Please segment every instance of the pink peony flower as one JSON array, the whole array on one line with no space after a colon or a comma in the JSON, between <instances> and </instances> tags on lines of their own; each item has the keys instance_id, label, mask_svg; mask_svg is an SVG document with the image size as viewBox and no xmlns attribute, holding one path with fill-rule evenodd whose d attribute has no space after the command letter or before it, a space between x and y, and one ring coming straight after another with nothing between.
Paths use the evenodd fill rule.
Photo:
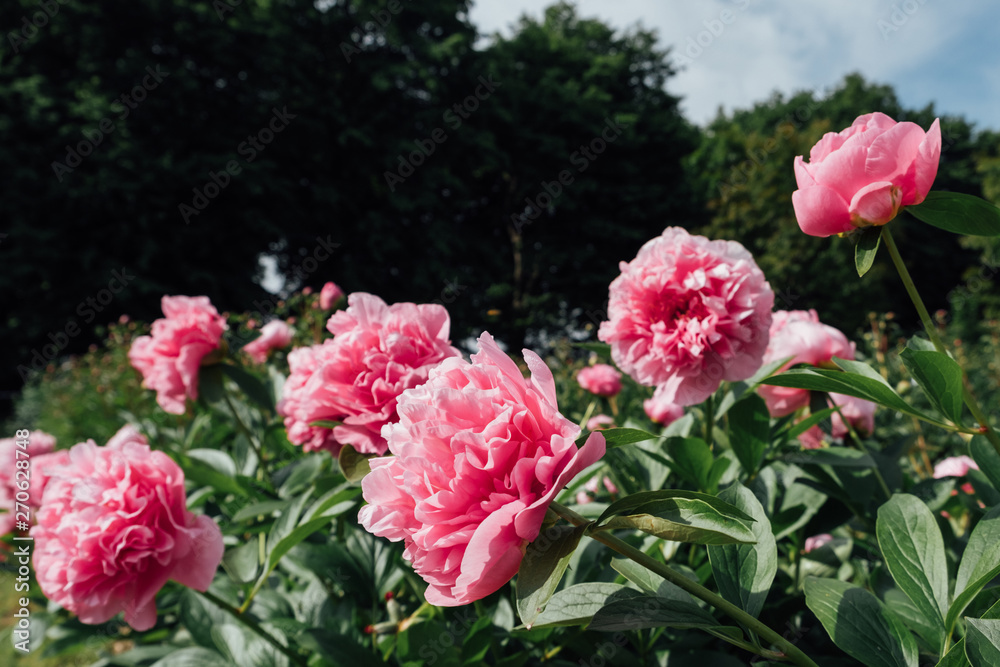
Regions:
<instances>
[{"instance_id":1,"label":"pink peony flower","mask_svg":"<svg viewBox=\"0 0 1000 667\"><path fill-rule=\"evenodd\" d=\"M551 372L537 355L525 349L524 357L532 376L526 380L515 363L502 352L487 332L479 338L480 350L470 362L452 357L431 371L427 383L404 392L398 401L399 422L385 426L383 432L393 457L371 459L372 471L362 481L363 496L370 503L360 510L359 521L370 533L405 543L405 556L428 585L426 601L439 606L457 606L485 597L507 583L518 570L527 544L537 537L549 504L575 475L601 458L605 451L604 435L594 432L580 449L574 444L581 430L558 412L554 381Z\"/></svg>"},{"instance_id":2,"label":"pink peony flower","mask_svg":"<svg viewBox=\"0 0 1000 667\"><path fill-rule=\"evenodd\" d=\"M617 487L608 476L603 477L603 484L608 492L613 495L619 493L619 491Z\"/></svg>"},{"instance_id":3,"label":"pink peony flower","mask_svg":"<svg viewBox=\"0 0 1000 667\"><path fill-rule=\"evenodd\" d=\"M829 365L833 356L853 361L855 354L855 345L847 340L846 336L838 330L820 322L815 310L803 311L775 311L770 329L770 341L764 356L764 364L791 357L789 361L775 372L782 372L793 365L802 363L816 366ZM766 385L759 385L758 392L764 399L771 415L775 417L785 416L809 404L810 390Z\"/></svg>"},{"instance_id":4,"label":"pink peony flower","mask_svg":"<svg viewBox=\"0 0 1000 667\"><path fill-rule=\"evenodd\" d=\"M664 400L684 406L700 403L710 396L723 380L736 381L748 378L760 367L767 344L774 294L747 249L733 241L711 241L701 236L693 236L680 227L667 228L661 236L646 243L632 262L620 264L621 274L610 285L609 320L601 324L598 337L611 346L615 364L641 384L661 387Z\"/></svg>"},{"instance_id":5,"label":"pink peony flower","mask_svg":"<svg viewBox=\"0 0 1000 667\"><path fill-rule=\"evenodd\" d=\"M651 398L644 400L643 405L644 411L651 421L666 426L683 416L685 408L664 398L664 391L658 387Z\"/></svg>"},{"instance_id":6,"label":"pink peony flower","mask_svg":"<svg viewBox=\"0 0 1000 667\"><path fill-rule=\"evenodd\" d=\"M578 382L582 388L598 396L610 397L618 394L622 390L621 373L611 366L606 364L596 364L581 369L577 376Z\"/></svg>"},{"instance_id":7,"label":"pink peony flower","mask_svg":"<svg viewBox=\"0 0 1000 667\"><path fill-rule=\"evenodd\" d=\"M814 425L804 432L799 435L798 439L801 445L805 449L819 449L824 447L829 441L829 435L824 432L818 425Z\"/></svg>"},{"instance_id":8,"label":"pink peony flower","mask_svg":"<svg viewBox=\"0 0 1000 667\"><path fill-rule=\"evenodd\" d=\"M850 431L841 417L841 412L860 438L871 435L874 430L874 414L877 407L875 403L860 398L834 393L829 394L834 404L839 407L840 412L836 412L831 416L832 426L832 434L834 438L845 438Z\"/></svg>"},{"instance_id":9,"label":"pink peony flower","mask_svg":"<svg viewBox=\"0 0 1000 667\"><path fill-rule=\"evenodd\" d=\"M934 468L933 477L937 479L952 476L957 477L961 477L966 475L970 469L979 471L979 467L973 459L965 455L955 457L950 457L943 459L936 464Z\"/></svg>"},{"instance_id":10,"label":"pink peony flower","mask_svg":"<svg viewBox=\"0 0 1000 667\"><path fill-rule=\"evenodd\" d=\"M592 431L610 427L614 427L614 418L610 416L602 414L598 414L589 419L586 425L587 430Z\"/></svg>"},{"instance_id":11,"label":"pink peony flower","mask_svg":"<svg viewBox=\"0 0 1000 667\"><path fill-rule=\"evenodd\" d=\"M294 335L294 331L286 322L279 320L272 320L262 327L260 336L243 347L243 351L255 362L261 364L266 362L270 351L284 348L290 344Z\"/></svg>"},{"instance_id":12,"label":"pink peony flower","mask_svg":"<svg viewBox=\"0 0 1000 667\"><path fill-rule=\"evenodd\" d=\"M198 372L205 356L219 349L222 334L228 327L207 297L163 296L162 309L166 318L153 321L151 336L141 336L135 339L128 355L132 364L143 376L143 387L157 391L157 402L164 411L174 414L184 414L186 397L196 401L198 394Z\"/></svg>"},{"instance_id":13,"label":"pink peony flower","mask_svg":"<svg viewBox=\"0 0 1000 667\"><path fill-rule=\"evenodd\" d=\"M599 490L599 478L595 476L592 477L585 483L584 488L588 493L596 494ZM618 490L609 477L604 476L602 482L609 493L613 494L617 494Z\"/></svg>"},{"instance_id":14,"label":"pink peony flower","mask_svg":"<svg viewBox=\"0 0 1000 667\"><path fill-rule=\"evenodd\" d=\"M859 116L850 127L838 133L828 133L811 149L809 164L801 156L795 157L794 168L798 189L792 195L793 208L800 227L806 234L823 237L852 231L857 228L886 224L894 218L902 207L923 202L936 176L941 150L940 122L935 120L926 134L919 126L911 122L897 123L882 112Z\"/></svg>"},{"instance_id":15,"label":"pink peony flower","mask_svg":"<svg viewBox=\"0 0 1000 667\"><path fill-rule=\"evenodd\" d=\"M305 451L324 449L336 455L343 444L350 444L359 452L383 454L388 446L380 433L385 424L396 421L396 402L399 394L426 381L430 369L446 358L460 356L460 352L449 344L450 319L445 307L434 304L397 303L389 306L378 297L364 293L352 293L348 308L333 315L326 326L336 336L320 345L292 350L288 357L290 370L278 411L284 418L290 441L304 446ZM311 426L318 419L344 422L333 429Z\"/></svg>"},{"instance_id":16,"label":"pink peony flower","mask_svg":"<svg viewBox=\"0 0 1000 667\"><path fill-rule=\"evenodd\" d=\"M207 590L221 560L224 548L220 528L208 517L187 511L183 470L164 453L150 450L145 438L132 426L125 426L102 448L90 440L68 450L68 463L47 467L49 476L36 526L30 530L35 540L34 563L38 582L45 596L78 615L83 624L104 623L123 610L126 622L140 632L156 625L155 595L169 579L200 591Z\"/></svg>"},{"instance_id":17,"label":"pink peony flower","mask_svg":"<svg viewBox=\"0 0 1000 667\"><path fill-rule=\"evenodd\" d=\"M832 535L828 534L819 534L806 538L806 539L802 553L808 553L825 545L833 541L834 539Z\"/></svg>"},{"instance_id":18,"label":"pink peony flower","mask_svg":"<svg viewBox=\"0 0 1000 667\"><path fill-rule=\"evenodd\" d=\"M587 504L592 501L592 497L585 491L578 491L575 497L576 504L581 505Z\"/></svg>"},{"instance_id":19,"label":"pink peony flower","mask_svg":"<svg viewBox=\"0 0 1000 667\"><path fill-rule=\"evenodd\" d=\"M16 503L20 502L28 508L29 522L32 518L30 512L40 505L41 497L38 482L42 475L39 460L53 451L56 441L54 437L42 431L30 431L27 438L17 437L0 439L0 536L14 531L18 517L16 517ZM17 445L18 441L27 443L23 449Z\"/></svg>"},{"instance_id":20,"label":"pink peony flower","mask_svg":"<svg viewBox=\"0 0 1000 667\"><path fill-rule=\"evenodd\" d=\"M345 294L338 285L332 282L326 282L320 292L319 307L323 310L330 310Z\"/></svg>"}]
</instances>

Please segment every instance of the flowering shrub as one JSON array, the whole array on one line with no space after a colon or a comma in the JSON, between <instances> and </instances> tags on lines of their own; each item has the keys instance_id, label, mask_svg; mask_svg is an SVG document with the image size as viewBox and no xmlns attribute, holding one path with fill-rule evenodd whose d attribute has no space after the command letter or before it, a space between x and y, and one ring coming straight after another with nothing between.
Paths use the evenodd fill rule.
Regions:
<instances>
[{"instance_id":1,"label":"flowering shrub","mask_svg":"<svg viewBox=\"0 0 1000 667\"><path fill-rule=\"evenodd\" d=\"M443 305L386 302L362 292L341 299L331 282L317 295L307 288L283 301L256 341L261 313L220 316L206 297L168 297L149 337L133 322L112 329L110 348L73 360L27 393L24 405L36 405L39 423L0 443L0 457L15 465L0 480L7 559L31 537L32 562L23 598L41 637L11 630L15 646L41 643L59 657L97 633L102 665L331 665L389 662L403 665L648 664L860 664L900 667L999 664L1000 611L994 581L1000 574L1000 438L996 431L995 344L974 356L927 313L885 223L903 208L917 220L959 233L1000 235L1000 210L972 197L931 191L940 137L873 113L819 142L807 164L796 160L800 188L793 200L805 231L838 233L857 226L855 264L862 277L884 245L925 326L926 337L906 338L889 319L872 318L872 333L858 341L822 323L816 311L772 311L775 295L744 247L671 228L645 245L609 287L609 313L595 342L522 353L527 372L485 332L469 361L449 341L449 317ZM70 427L51 413L74 408L59 393L91 402L74 427L104 432L128 422L104 447L64 436ZM33 392L51 391L53 411Z\"/></svg>"}]
</instances>

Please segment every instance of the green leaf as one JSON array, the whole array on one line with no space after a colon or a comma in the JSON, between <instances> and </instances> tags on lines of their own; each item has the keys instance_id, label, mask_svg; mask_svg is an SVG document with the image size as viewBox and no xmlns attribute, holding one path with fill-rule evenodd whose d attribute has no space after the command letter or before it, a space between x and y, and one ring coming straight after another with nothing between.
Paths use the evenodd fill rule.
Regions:
<instances>
[{"instance_id":1,"label":"green leaf","mask_svg":"<svg viewBox=\"0 0 1000 667\"><path fill-rule=\"evenodd\" d=\"M953 645L946 655L937 663L936 667L971 667L965 653L965 640L963 638Z\"/></svg>"},{"instance_id":2,"label":"green leaf","mask_svg":"<svg viewBox=\"0 0 1000 667\"><path fill-rule=\"evenodd\" d=\"M967 658L973 667L995 667L1000 664L1000 620L973 619L969 618L967 622L967 633L965 639L966 644L965 649Z\"/></svg>"},{"instance_id":3,"label":"green leaf","mask_svg":"<svg viewBox=\"0 0 1000 667\"><path fill-rule=\"evenodd\" d=\"M861 230L857 238L857 242L855 248L855 262L859 277L863 277L871 268L874 262L879 246L881 238L881 226L871 226Z\"/></svg>"},{"instance_id":4,"label":"green leaf","mask_svg":"<svg viewBox=\"0 0 1000 667\"><path fill-rule=\"evenodd\" d=\"M794 463L798 465L828 465L837 467L874 468L877 464L867 452L841 447L836 447L795 452L783 457L784 461Z\"/></svg>"},{"instance_id":5,"label":"green leaf","mask_svg":"<svg viewBox=\"0 0 1000 667\"><path fill-rule=\"evenodd\" d=\"M876 523L876 536L888 569L899 587L913 602L930 623L941 630L939 639L943 641L944 623L948 609L948 572L943 540L937 522L925 503L918 498L908 494L894 494L891 499L879 508Z\"/></svg>"},{"instance_id":6,"label":"green leaf","mask_svg":"<svg viewBox=\"0 0 1000 667\"><path fill-rule=\"evenodd\" d=\"M230 378L248 398L266 411L273 411L275 406L270 392L260 380L243 369L234 365L224 363L219 365L223 374Z\"/></svg>"},{"instance_id":7,"label":"green leaf","mask_svg":"<svg viewBox=\"0 0 1000 667\"><path fill-rule=\"evenodd\" d=\"M710 613L695 604L646 594L624 600L620 600L609 603L596 612L586 630L593 631L612 631L633 630L658 627L671 627L680 629L703 628L714 628L720 624Z\"/></svg>"},{"instance_id":8,"label":"green leaf","mask_svg":"<svg viewBox=\"0 0 1000 667\"><path fill-rule=\"evenodd\" d=\"M971 535L962 557L956 579L954 591L954 601L949 608L946 620L946 628L951 629L960 615L979 592L994 578L1000 573L1000 507L995 507L978 521Z\"/></svg>"},{"instance_id":9,"label":"green leaf","mask_svg":"<svg viewBox=\"0 0 1000 667\"><path fill-rule=\"evenodd\" d=\"M201 647L188 647L175 650L167 656L155 662L151 667L202 667L209 665L227 667L234 664L216 651Z\"/></svg>"},{"instance_id":10,"label":"green leaf","mask_svg":"<svg viewBox=\"0 0 1000 667\"><path fill-rule=\"evenodd\" d=\"M310 427L325 428L332 429L343 424L343 421L327 420L317 420L309 423Z\"/></svg>"},{"instance_id":11,"label":"green leaf","mask_svg":"<svg viewBox=\"0 0 1000 667\"><path fill-rule=\"evenodd\" d=\"M750 526L756 540L756 544L732 544L708 547L708 553L714 576L722 596L755 617L760 613L777 571L777 549L771 526L764 509L753 493L741 484L734 484L723 491L719 497L752 516L756 521Z\"/></svg>"},{"instance_id":12,"label":"green leaf","mask_svg":"<svg viewBox=\"0 0 1000 667\"><path fill-rule=\"evenodd\" d=\"M233 580L241 584L248 583L255 580L259 566L259 555L260 545L255 535L250 541L226 551L222 560L222 565Z\"/></svg>"},{"instance_id":13,"label":"green leaf","mask_svg":"<svg viewBox=\"0 0 1000 667\"><path fill-rule=\"evenodd\" d=\"M971 456L979 467L981 472L986 476L995 489L1000 490L1000 456L986 437L977 435L971 439L969 447Z\"/></svg>"},{"instance_id":14,"label":"green leaf","mask_svg":"<svg viewBox=\"0 0 1000 667\"><path fill-rule=\"evenodd\" d=\"M181 453L175 453L176 457L185 474L186 478L199 484L208 485L221 492L230 493L241 496L246 496L248 492L235 478L224 473L219 472L210 465L198 459L193 458Z\"/></svg>"},{"instance_id":15,"label":"green leaf","mask_svg":"<svg viewBox=\"0 0 1000 667\"><path fill-rule=\"evenodd\" d=\"M268 500L266 501L256 502L244 507L234 514L231 520L238 523L249 519L253 519L259 516L269 517L273 512L282 510L289 505L291 501L287 500Z\"/></svg>"},{"instance_id":16,"label":"green leaf","mask_svg":"<svg viewBox=\"0 0 1000 667\"><path fill-rule=\"evenodd\" d=\"M582 583L568 587L555 593L549 601L541 615L536 618L533 629L558 626L583 625L590 621L594 614L607 604L618 600L641 596L640 592L619 584L607 583Z\"/></svg>"},{"instance_id":17,"label":"green leaf","mask_svg":"<svg viewBox=\"0 0 1000 667\"><path fill-rule=\"evenodd\" d=\"M297 644L325 658L328 662L322 664L337 665L348 665L361 666L371 664L373 660L371 649L358 644L348 635L335 635L325 628L310 628L299 633L295 638Z\"/></svg>"},{"instance_id":18,"label":"green leaf","mask_svg":"<svg viewBox=\"0 0 1000 667\"><path fill-rule=\"evenodd\" d=\"M961 424L963 403L963 373L958 363L945 354L935 351L922 351L907 347L899 355L910 373L917 381L919 387L939 412L956 424Z\"/></svg>"},{"instance_id":19,"label":"green leaf","mask_svg":"<svg viewBox=\"0 0 1000 667\"><path fill-rule=\"evenodd\" d=\"M644 592L652 594L662 598L668 598L692 603L695 599L688 593L676 585L668 581L663 577L640 565L631 560L615 558L611 563L612 568L634 584L640 587Z\"/></svg>"},{"instance_id":20,"label":"green leaf","mask_svg":"<svg viewBox=\"0 0 1000 667\"><path fill-rule=\"evenodd\" d=\"M343 474L351 483L359 483L370 471L369 459L376 456L373 454L363 454L358 452L349 444L344 444L338 456L338 463Z\"/></svg>"},{"instance_id":21,"label":"green leaf","mask_svg":"<svg viewBox=\"0 0 1000 667\"><path fill-rule=\"evenodd\" d=\"M667 439L666 450L670 460L671 468L686 481L695 485L700 491L710 491L709 478L714 461L710 446L699 438L683 438L675 437Z\"/></svg>"},{"instance_id":22,"label":"green leaf","mask_svg":"<svg viewBox=\"0 0 1000 667\"><path fill-rule=\"evenodd\" d=\"M944 230L959 234L979 236L993 236L1000 235L1000 208L978 197L970 195L952 192L931 191L921 204L906 207L905 211L921 221Z\"/></svg>"},{"instance_id":23,"label":"green leaf","mask_svg":"<svg viewBox=\"0 0 1000 667\"><path fill-rule=\"evenodd\" d=\"M915 640L898 617L869 592L857 586L837 580L808 577L805 583L806 604L817 617L835 644L848 654L868 667L918 667L918 648Z\"/></svg>"},{"instance_id":24,"label":"green leaf","mask_svg":"<svg viewBox=\"0 0 1000 667\"><path fill-rule=\"evenodd\" d=\"M733 405L728 412L730 445L745 471L751 475L756 472L769 442L770 428L770 418L765 401L756 394L750 394Z\"/></svg>"},{"instance_id":25,"label":"green leaf","mask_svg":"<svg viewBox=\"0 0 1000 667\"><path fill-rule=\"evenodd\" d=\"M879 380L855 373L820 369L810 369L802 368L789 370L765 380L764 384L844 394L871 401L883 406L932 422L937 421L907 404L879 375Z\"/></svg>"},{"instance_id":26,"label":"green leaf","mask_svg":"<svg viewBox=\"0 0 1000 667\"><path fill-rule=\"evenodd\" d=\"M702 544L724 544L736 542L752 542L756 539L753 532L748 526L753 522L753 518L732 505L707 494L672 490L635 493L610 505L597 522L602 529L635 529L669 540Z\"/></svg>"},{"instance_id":27,"label":"green leaf","mask_svg":"<svg viewBox=\"0 0 1000 667\"><path fill-rule=\"evenodd\" d=\"M837 411L836 408L824 408L824 409L814 412L792 425L787 432L789 438L796 438L807 431L815 425L828 418Z\"/></svg>"},{"instance_id":28,"label":"green leaf","mask_svg":"<svg viewBox=\"0 0 1000 667\"><path fill-rule=\"evenodd\" d=\"M601 342L582 342L580 343L574 343L573 346L578 348L587 350L598 353L598 354L607 358L610 358L611 354L611 347L609 344Z\"/></svg>"},{"instance_id":29,"label":"green leaf","mask_svg":"<svg viewBox=\"0 0 1000 667\"><path fill-rule=\"evenodd\" d=\"M618 447L661 437L639 429L629 428L613 428L600 431L604 436L607 448Z\"/></svg>"},{"instance_id":30,"label":"green leaf","mask_svg":"<svg viewBox=\"0 0 1000 667\"><path fill-rule=\"evenodd\" d=\"M581 538L588 526L553 525L540 532L538 537L528 545L517 575L516 590L517 610L523 624L530 629L555 591Z\"/></svg>"}]
</instances>

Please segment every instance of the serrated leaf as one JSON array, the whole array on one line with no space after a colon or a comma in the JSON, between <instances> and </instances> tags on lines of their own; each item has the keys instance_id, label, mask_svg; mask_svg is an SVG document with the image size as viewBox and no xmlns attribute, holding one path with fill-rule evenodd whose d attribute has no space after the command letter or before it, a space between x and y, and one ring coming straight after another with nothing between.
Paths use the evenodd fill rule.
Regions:
<instances>
[{"instance_id":1,"label":"serrated leaf","mask_svg":"<svg viewBox=\"0 0 1000 667\"><path fill-rule=\"evenodd\" d=\"M806 604L817 617L835 644L849 655L869 667L918 667L918 648L915 640L899 618L873 595L860 587L839 580L808 577L805 583Z\"/></svg>"},{"instance_id":2,"label":"serrated leaf","mask_svg":"<svg viewBox=\"0 0 1000 667\"><path fill-rule=\"evenodd\" d=\"M756 618L760 613L777 571L777 549L770 523L762 506L753 493L741 484L734 484L723 491L718 497L757 519L750 527L755 537L756 544L733 544L708 547L708 553L714 576L722 596Z\"/></svg>"},{"instance_id":3,"label":"serrated leaf","mask_svg":"<svg viewBox=\"0 0 1000 667\"><path fill-rule=\"evenodd\" d=\"M530 629L555 591L567 567L575 549L588 526L553 525L542 531L536 539L528 545L517 575L516 590L517 610L523 624Z\"/></svg>"},{"instance_id":4,"label":"serrated leaf","mask_svg":"<svg viewBox=\"0 0 1000 667\"><path fill-rule=\"evenodd\" d=\"M955 424L960 424L962 419L963 399L963 375L961 367L947 355L940 352L916 350L908 347L899 354L909 373L917 380L917 384L938 411Z\"/></svg>"},{"instance_id":5,"label":"serrated leaf","mask_svg":"<svg viewBox=\"0 0 1000 667\"><path fill-rule=\"evenodd\" d=\"M890 573L898 586L913 602L933 627L939 627L939 647L944 635L944 623L948 610L948 571L943 539L935 518L925 504L917 497L907 494L894 494L891 499L879 508L876 523L876 533L879 545Z\"/></svg>"},{"instance_id":6,"label":"serrated leaf","mask_svg":"<svg viewBox=\"0 0 1000 667\"><path fill-rule=\"evenodd\" d=\"M770 429L770 417L765 401L757 394L750 394L733 405L728 412L730 445L744 469L748 474L753 474L759 466L764 453L769 443Z\"/></svg>"},{"instance_id":7,"label":"serrated leaf","mask_svg":"<svg viewBox=\"0 0 1000 667\"><path fill-rule=\"evenodd\" d=\"M952 192L933 191L928 193L922 204L905 207L905 211L921 221L944 230L959 234L982 236L993 236L1000 235L1000 208L978 197L970 195Z\"/></svg>"},{"instance_id":8,"label":"serrated leaf","mask_svg":"<svg viewBox=\"0 0 1000 667\"><path fill-rule=\"evenodd\" d=\"M871 226L861 230L858 236L855 248L855 262L859 277L863 277L871 268L876 257L881 238L881 226Z\"/></svg>"}]
</instances>

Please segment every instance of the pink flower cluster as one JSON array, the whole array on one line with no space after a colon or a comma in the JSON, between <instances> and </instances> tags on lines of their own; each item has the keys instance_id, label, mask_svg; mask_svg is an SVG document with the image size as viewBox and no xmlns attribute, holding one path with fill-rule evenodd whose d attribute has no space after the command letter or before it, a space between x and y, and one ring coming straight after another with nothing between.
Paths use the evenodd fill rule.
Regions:
<instances>
[{"instance_id":1,"label":"pink flower cluster","mask_svg":"<svg viewBox=\"0 0 1000 667\"><path fill-rule=\"evenodd\" d=\"M320 293L319 306L321 310L330 310L344 295L343 291L336 283L330 282L326 282L322 288Z\"/></svg>"},{"instance_id":2,"label":"pink flower cluster","mask_svg":"<svg viewBox=\"0 0 1000 667\"><path fill-rule=\"evenodd\" d=\"M228 327L207 297L163 296L162 307L165 318L153 321L151 336L136 337L128 354L131 364L144 376L143 387L157 391L157 402L164 411L174 414L183 414L186 408L185 397L195 401L198 396L198 372L205 357L219 349L222 334Z\"/></svg>"},{"instance_id":3,"label":"pink flower cluster","mask_svg":"<svg viewBox=\"0 0 1000 667\"><path fill-rule=\"evenodd\" d=\"M577 378L579 385L586 390L596 395L607 397L615 396L622 390L621 373L608 364L596 364L584 368L579 371Z\"/></svg>"},{"instance_id":4,"label":"pink flower cluster","mask_svg":"<svg viewBox=\"0 0 1000 667\"><path fill-rule=\"evenodd\" d=\"M923 202L936 176L941 150L940 122L936 119L927 133L911 121L898 123L885 114L872 113L858 117L850 127L838 133L827 133L811 150L808 164L799 156L795 158L794 166L798 189L791 195L796 217L803 233L822 237L849 232L861 227L886 224L894 218L902 207Z\"/></svg>"},{"instance_id":5,"label":"pink flower cluster","mask_svg":"<svg viewBox=\"0 0 1000 667\"><path fill-rule=\"evenodd\" d=\"M243 347L243 351L256 363L261 364L265 363L271 351L282 349L290 344L294 336L294 330L285 322L281 320L272 320L262 327L260 336Z\"/></svg>"},{"instance_id":6,"label":"pink flower cluster","mask_svg":"<svg viewBox=\"0 0 1000 667\"><path fill-rule=\"evenodd\" d=\"M710 396L723 380L734 381L749 378L761 365L767 344L774 294L747 249L733 241L712 241L700 236L693 236L680 227L667 228L661 236L646 243L632 262L620 264L621 274L610 285L609 320L601 324L598 337L611 345L614 362L640 384L661 387L664 400L684 406L700 403Z\"/></svg>"},{"instance_id":7,"label":"pink flower cluster","mask_svg":"<svg viewBox=\"0 0 1000 667\"><path fill-rule=\"evenodd\" d=\"M224 548L220 529L209 517L195 515L187 510L183 470L165 454L150 449L145 438L132 426L125 426L102 448L90 440L63 452L63 460L44 466L48 479L31 536L35 539L34 565L38 582L45 596L78 615L83 624L101 624L124 610L126 622L137 630L146 630L156 625L155 595L169 579L201 591L207 590L221 560Z\"/></svg>"},{"instance_id":8,"label":"pink flower cluster","mask_svg":"<svg viewBox=\"0 0 1000 667\"><path fill-rule=\"evenodd\" d=\"M405 556L428 585L426 600L434 605L453 606L475 601L499 589L517 573L527 544L538 536L548 505L573 477L604 455L605 441L601 433L593 433L580 449L574 444L581 430L558 412L554 379L543 361L530 350L523 353L532 377L526 379L514 363L485 332L479 340L480 350L469 363L459 357L449 358L431 371L427 383L401 393L398 404L399 421L382 429L393 457L371 459L372 472L362 480L363 495L369 504L360 511L359 520L370 533L405 543Z\"/></svg>"},{"instance_id":9,"label":"pink flower cluster","mask_svg":"<svg viewBox=\"0 0 1000 667\"><path fill-rule=\"evenodd\" d=\"M324 449L336 455L344 444L351 444L358 452L383 454L388 446L381 433L383 425L396 421L396 401L401 392L425 382L431 369L445 359L461 355L449 342L450 317L443 306L432 304L397 303L390 306L375 295L354 292L349 296L347 309L334 313L326 326L335 337L319 345L293 350L288 357L290 372L277 410L284 418L290 442L304 446L305 451ZM343 422L332 429L312 424L321 420Z\"/></svg>"}]
</instances>

